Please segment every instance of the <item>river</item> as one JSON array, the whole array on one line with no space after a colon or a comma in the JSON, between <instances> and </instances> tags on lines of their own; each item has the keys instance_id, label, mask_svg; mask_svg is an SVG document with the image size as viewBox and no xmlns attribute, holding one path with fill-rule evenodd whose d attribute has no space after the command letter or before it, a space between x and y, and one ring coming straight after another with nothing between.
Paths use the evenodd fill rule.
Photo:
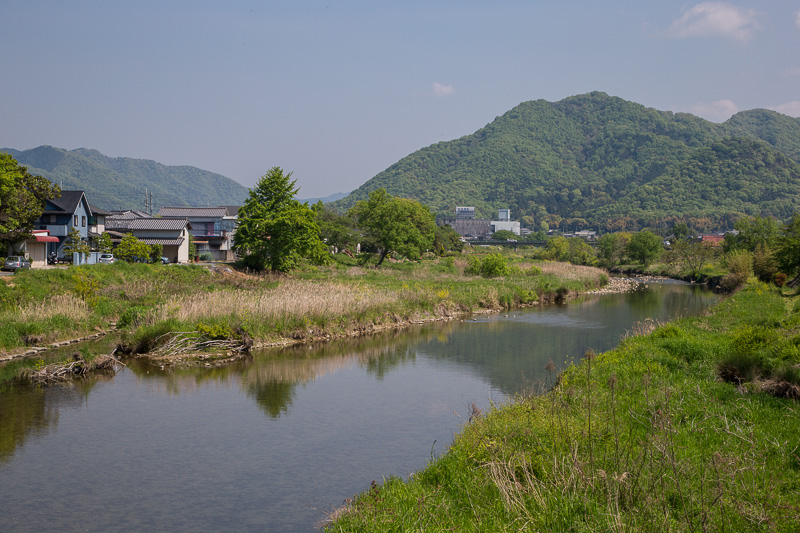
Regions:
<instances>
[{"instance_id":1,"label":"river","mask_svg":"<svg viewBox=\"0 0 800 533\"><path fill-rule=\"evenodd\" d=\"M718 299L713 293L692 285L669 282L645 285L630 294L586 296L565 304L427 325L361 339L262 352L229 366L163 370L142 365L128 367L113 377L100 377L65 386L0 388L0 528L4 531L315 531L325 515L357 493L391 475L404 477L424 467L430 458L444 452L475 406L484 411L526 390L542 390L551 380L544 366L552 359L559 370L591 349L599 352L614 347L636 321L698 314Z\"/></svg>"}]
</instances>

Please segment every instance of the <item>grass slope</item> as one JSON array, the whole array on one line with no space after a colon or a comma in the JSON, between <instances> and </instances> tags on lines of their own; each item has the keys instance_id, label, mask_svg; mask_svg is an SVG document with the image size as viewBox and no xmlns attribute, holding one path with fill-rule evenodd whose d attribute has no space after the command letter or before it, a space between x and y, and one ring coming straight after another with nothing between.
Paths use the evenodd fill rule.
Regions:
<instances>
[{"instance_id":1,"label":"grass slope","mask_svg":"<svg viewBox=\"0 0 800 533\"><path fill-rule=\"evenodd\" d=\"M527 396L475 419L458 434L448 452L406 481L394 477L358 496L351 505L337 512L329 531L800 531L800 404L797 399L775 397L787 393L797 398L800 313L792 301L764 284L752 284L720 304L708 315L664 325L645 335L628 337L617 349L586 360L564 372L553 391L541 396Z\"/></svg>"}]
</instances>

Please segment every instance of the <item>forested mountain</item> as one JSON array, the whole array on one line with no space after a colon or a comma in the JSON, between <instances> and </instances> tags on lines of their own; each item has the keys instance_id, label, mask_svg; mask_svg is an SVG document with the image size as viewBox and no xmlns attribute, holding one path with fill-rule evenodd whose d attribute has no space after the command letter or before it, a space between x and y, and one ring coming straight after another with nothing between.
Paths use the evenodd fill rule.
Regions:
<instances>
[{"instance_id":1,"label":"forested mountain","mask_svg":"<svg viewBox=\"0 0 800 533\"><path fill-rule=\"evenodd\" d=\"M67 190L84 190L91 204L104 209L144 209L145 190L152 192L154 211L163 205L178 206L241 205L248 195L248 189L227 177L190 166L168 166L149 160L126 158L110 158L95 150L87 149L66 150L49 146L42 146L33 149L22 151L6 148L0 150L10 154L31 173L45 177Z\"/></svg>"},{"instance_id":2,"label":"forested mountain","mask_svg":"<svg viewBox=\"0 0 800 533\"><path fill-rule=\"evenodd\" d=\"M533 229L556 226L571 230L589 227L605 229L633 229L684 220L698 230L728 227L741 215L772 215L784 219L800 208L800 120L766 110L743 111L720 125L689 114L659 111L596 91L552 103L541 100L522 103L473 134L451 141L434 144L407 156L335 204L344 209L381 187L391 194L417 199L443 215L453 214L455 206L475 206L480 216L494 219L499 208L511 208L512 215Z\"/></svg>"}]
</instances>

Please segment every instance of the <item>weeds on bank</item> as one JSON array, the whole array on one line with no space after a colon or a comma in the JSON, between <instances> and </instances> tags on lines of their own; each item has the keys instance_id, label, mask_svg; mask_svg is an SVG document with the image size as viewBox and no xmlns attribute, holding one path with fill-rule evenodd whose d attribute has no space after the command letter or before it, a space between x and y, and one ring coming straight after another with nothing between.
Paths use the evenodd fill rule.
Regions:
<instances>
[{"instance_id":1,"label":"weeds on bank","mask_svg":"<svg viewBox=\"0 0 800 533\"><path fill-rule=\"evenodd\" d=\"M531 304L598 287L607 280L602 270L545 262L534 266L521 255L495 253L492 257L509 265L505 275L489 279L464 274L468 260L462 257L435 258L419 262L390 262L380 269L361 265L355 260L342 255L329 266L296 271L292 276L236 272L224 266L211 271L198 266L169 266L119 263L21 272L10 285L0 284L0 350L50 343L59 340L78 337L116 323L137 350L152 349L154 340L167 331L193 331L198 323L218 324L232 331L245 330L257 340L298 339L367 331L371 328L451 316L481 308L500 309Z\"/></svg>"},{"instance_id":2,"label":"weeds on bank","mask_svg":"<svg viewBox=\"0 0 800 533\"><path fill-rule=\"evenodd\" d=\"M800 364L795 350L797 310L785 311L784 297L777 291L757 283L727 299L710 314L665 325L645 324L627 337L617 349L600 355L588 354L582 363L567 370L548 394L520 396L515 402L495 409L465 426L446 453L407 481L392 477L371 490L379 499L364 494L339 511L327 531L423 530L428 531L598 531L800 531L800 403L762 386L765 369ZM758 361L758 367L738 382L725 379L722 364L733 356Z\"/></svg>"}]
</instances>

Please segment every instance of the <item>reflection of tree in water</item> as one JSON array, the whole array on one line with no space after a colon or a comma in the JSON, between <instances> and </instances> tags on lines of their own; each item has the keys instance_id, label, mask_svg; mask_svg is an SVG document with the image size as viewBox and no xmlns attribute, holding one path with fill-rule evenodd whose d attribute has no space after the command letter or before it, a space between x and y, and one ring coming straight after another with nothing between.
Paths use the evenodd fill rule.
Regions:
<instances>
[{"instance_id":1,"label":"reflection of tree in water","mask_svg":"<svg viewBox=\"0 0 800 533\"><path fill-rule=\"evenodd\" d=\"M83 406L90 392L97 382L98 377L83 381L46 387L22 385L7 385L0 387L0 463L10 459L18 447L22 446L27 438L42 436L57 425L61 409L70 407L74 408Z\"/></svg>"},{"instance_id":2,"label":"reflection of tree in water","mask_svg":"<svg viewBox=\"0 0 800 533\"><path fill-rule=\"evenodd\" d=\"M366 370L368 374L375 375L378 380L382 381L387 372L404 365L415 360L416 356L416 351L412 348L410 340L404 340L397 345L388 347L383 355L368 360L366 364ZM417 344L416 338L413 344Z\"/></svg>"},{"instance_id":3,"label":"reflection of tree in water","mask_svg":"<svg viewBox=\"0 0 800 533\"><path fill-rule=\"evenodd\" d=\"M269 380L265 382L255 381L246 383L245 387L248 397L253 398L266 414L272 418L279 418L282 413L288 412L289 405L291 405L296 383L273 380Z\"/></svg>"},{"instance_id":4,"label":"reflection of tree in water","mask_svg":"<svg viewBox=\"0 0 800 533\"><path fill-rule=\"evenodd\" d=\"M12 388L0 391L0 445L0 461L6 461L10 459L17 447L22 445L29 435L39 436L44 434L58 422L58 409L47 408L43 388L26 387L27 391L19 388Z\"/></svg>"},{"instance_id":5,"label":"reflection of tree in water","mask_svg":"<svg viewBox=\"0 0 800 533\"><path fill-rule=\"evenodd\" d=\"M355 366L364 367L367 373L381 381L388 372L415 360L416 352L412 347L418 343L420 338L428 339L440 334L442 330L419 328L411 332L392 331L373 336L327 343L319 345L302 345L267 351L255 354L252 363L243 370L241 377L244 390L255 400L268 416L275 418L288 411L297 385L311 382L324 375Z\"/></svg>"}]
</instances>

